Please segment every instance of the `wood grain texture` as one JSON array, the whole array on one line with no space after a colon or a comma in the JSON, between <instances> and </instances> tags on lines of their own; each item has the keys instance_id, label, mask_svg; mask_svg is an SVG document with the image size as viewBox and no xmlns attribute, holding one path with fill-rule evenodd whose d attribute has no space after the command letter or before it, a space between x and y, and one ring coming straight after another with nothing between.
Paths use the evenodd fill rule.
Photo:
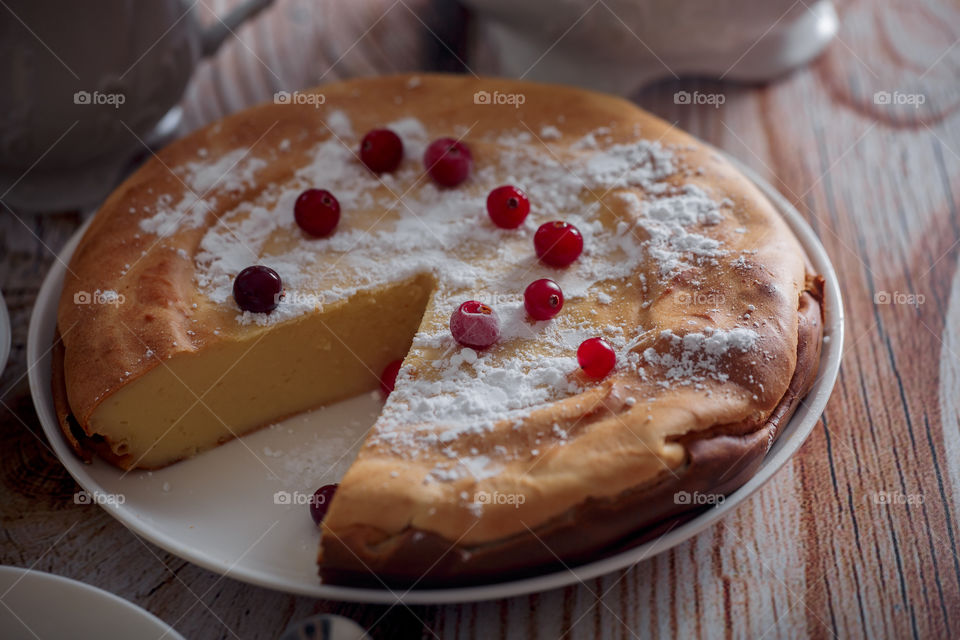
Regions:
<instances>
[{"instance_id":1,"label":"wood grain texture","mask_svg":"<svg viewBox=\"0 0 960 640\"><path fill-rule=\"evenodd\" d=\"M841 36L813 65L767 86L742 86L687 80L658 83L633 96L640 105L743 160L780 190L806 217L827 247L845 288L848 340L838 384L821 422L799 454L757 494L714 528L637 566L575 587L501 601L444 607L364 606L300 598L253 587L200 569L140 540L97 507L72 504L76 485L48 448L34 412L25 376L25 346L29 313L45 271L82 218L77 214L25 217L0 208L0 282L13 322L13 352L0 381L0 439L3 451L0 562L51 571L97 585L149 609L189 638L274 638L289 621L326 610L353 617L379 637L495 638L766 637L960 638L960 283L956 262L960 253L960 7L943 0L860 2L841 3ZM448 3L363 1L346 3L281 0L200 67L182 103L188 130L275 92L356 75L420 69L455 69L465 57L463 11ZM724 93L721 107L673 104L678 90ZM924 95L920 106L876 103L875 92ZM468 60L478 73L495 71L495 56L485 55ZM220 0L202 7L206 20L232 3Z\"/></svg>"}]
</instances>

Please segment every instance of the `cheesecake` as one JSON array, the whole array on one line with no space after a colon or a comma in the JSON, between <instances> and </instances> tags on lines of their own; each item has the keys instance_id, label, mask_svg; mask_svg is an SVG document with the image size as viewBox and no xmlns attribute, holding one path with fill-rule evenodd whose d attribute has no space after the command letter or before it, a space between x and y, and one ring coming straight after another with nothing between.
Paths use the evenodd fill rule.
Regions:
<instances>
[{"instance_id":1,"label":"cheesecake","mask_svg":"<svg viewBox=\"0 0 960 640\"><path fill-rule=\"evenodd\" d=\"M401 362L379 417L321 517L318 563L323 581L350 584L439 586L501 580L595 558L650 538L749 480L816 376L822 337L822 284L797 240L768 200L716 150L618 98L566 87L464 76L423 75L368 78L322 86L283 104L265 104L225 118L168 146L121 184L100 208L70 260L58 313L52 384L64 435L82 457L98 456L124 469L158 469L295 414L377 389L391 363Z\"/></svg>"}]
</instances>

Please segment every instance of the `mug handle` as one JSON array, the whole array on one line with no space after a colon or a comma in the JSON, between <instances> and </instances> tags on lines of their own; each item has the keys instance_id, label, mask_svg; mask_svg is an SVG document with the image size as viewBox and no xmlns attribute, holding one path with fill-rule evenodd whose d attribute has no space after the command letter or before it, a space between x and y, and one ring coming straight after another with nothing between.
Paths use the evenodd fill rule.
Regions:
<instances>
[{"instance_id":1,"label":"mug handle","mask_svg":"<svg viewBox=\"0 0 960 640\"><path fill-rule=\"evenodd\" d=\"M215 21L212 25L202 31L201 36L201 56L207 57L215 53L222 44L242 23L251 18L273 3L273 0L246 0Z\"/></svg>"}]
</instances>

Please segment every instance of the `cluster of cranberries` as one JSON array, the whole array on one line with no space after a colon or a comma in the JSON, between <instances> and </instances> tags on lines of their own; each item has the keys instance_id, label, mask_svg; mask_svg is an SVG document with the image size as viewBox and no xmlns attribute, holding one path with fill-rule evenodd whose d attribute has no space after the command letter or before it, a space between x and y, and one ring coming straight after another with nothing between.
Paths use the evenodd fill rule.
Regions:
<instances>
[{"instance_id":1,"label":"cluster of cranberries","mask_svg":"<svg viewBox=\"0 0 960 640\"><path fill-rule=\"evenodd\" d=\"M450 317L450 333L459 344L475 349L483 349L492 345L500 336L500 321L494 309L478 301L470 300L462 303ZM575 226L563 221L556 220L540 225L534 236L534 249L540 261L547 265L560 268L568 266L578 259L583 250L583 237ZM522 225L530 210L530 201L522 190L511 184L494 188L487 197L486 206L489 217L496 226L505 229L515 229ZM560 286L553 280L545 278L532 282L524 291L524 306L529 316L536 321L547 321L556 316L563 307L564 297ZM578 350L578 362L587 377L604 378L615 366L616 356L611 346L601 338L592 338L582 343Z\"/></svg>"},{"instance_id":2,"label":"cluster of cranberries","mask_svg":"<svg viewBox=\"0 0 960 640\"><path fill-rule=\"evenodd\" d=\"M450 331L459 344L479 350L489 347L500 338L500 320L494 308L479 301L469 300L460 305L450 317ZM242 310L257 313L271 313L283 298L283 286L280 276L268 266L255 265L243 269L235 279L233 289L235 301ZM426 172L439 186L453 188L469 178L473 162L469 146L454 138L440 138L431 143L424 152L422 160ZM583 250L583 237L576 227L564 221L555 220L542 224L536 231L533 241L535 253L540 261L549 266L560 268L568 266L578 259ZM310 188L301 193L294 204L294 218L298 226L310 237L323 238L333 233L340 221L341 207L335 195L326 189ZM404 147L401 138L394 132L386 128L370 130L361 140L358 159L372 172L378 174L396 171L404 159ZM502 229L516 229L522 225L530 211L530 201L522 190L512 185L504 185L491 190L486 201L487 212L493 224ZM561 311L564 301L563 291L555 281L545 278L529 283L524 292L524 306L530 317L538 321L549 321ZM580 345L577 354L579 364L586 375L601 379L615 366L616 356L610 345L601 338L591 338ZM398 359L386 366L380 377L382 390L385 396L392 391L401 363ZM336 485L327 485L316 492L328 491L331 496ZM318 522L315 505L310 506Z\"/></svg>"},{"instance_id":3,"label":"cluster of cranberries","mask_svg":"<svg viewBox=\"0 0 960 640\"><path fill-rule=\"evenodd\" d=\"M257 313L269 313L277 307L283 295L282 279L274 270L262 265L254 265L241 271L234 280L233 292L235 301L242 310ZM334 195L326 189L310 188L300 194L294 203L294 218L297 224L308 236L323 239L333 233L339 223L341 214L340 203ZM361 141L359 156L362 163L374 173L392 172L398 168L403 158L403 142L396 133L388 129L374 129L367 133Z\"/></svg>"},{"instance_id":4,"label":"cluster of cranberries","mask_svg":"<svg viewBox=\"0 0 960 640\"><path fill-rule=\"evenodd\" d=\"M541 224L534 236L534 249L539 259L545 264L555 267L565 267L574 262L581 255L583 248L583 239L581 233L575 226L563 221L556 220ZM486 203L488 214L495 226L506 229L515 229L523 223L530 209L530 203L525 193L517 187L510 185L504 185L489 192Z\"/></svg>"},{"instance_id":5,"label":"cluster of cranberries","mask_svg":"<svg viewBox=\"0 0 960 640\"><path fill-rule=\"evenodd\" d=\"M478 350L487 349L500 338L500 320L493 307L475 300L469 300L459 305L450 318L449 325L452 336L459 344ZM449 188L456 187L469 177L473 163L471 151L462 141L451 138L439 138L427 146L422 159L425 170L437 185ZM564 221L556 220L542 224L535 233L533 242L536 255L543 264L559 268L566 267L578 259L583 250L583 237L575 226ZM258 265L244 269L234 282L234 297L241 308L251 312L270 313L282 295L282 284L278 275L270 268ZM340 205L333 193L323 189L308 189L299 196L294 207L294 218L304 232L314 237L326 237L334 231L340 219ZM360 144L359 159L371 171L378 174L395 171L403 161L404 149L400 136L388 129L374 129L365 135ZM522 190L512 185L504 185L491 190L486 201L487 212L493 224L502 229L516 229L522 225L530 211L530 201ZM524 306L530 317L538 321L549 321L563 309L564 297L561 288L553 279L543 278L530 283L524 291ZM577 358L584 375L595 378L605 377L616 365L616 355L609 343L600 337L585 340L577 349ZM332 483L317 490L310 504L310 511L314 521L319 525L338 486ZM402 361L394 360L385 367L380 376L381 391L385 397L393 391Z\"/></svg>"}]
</instances>

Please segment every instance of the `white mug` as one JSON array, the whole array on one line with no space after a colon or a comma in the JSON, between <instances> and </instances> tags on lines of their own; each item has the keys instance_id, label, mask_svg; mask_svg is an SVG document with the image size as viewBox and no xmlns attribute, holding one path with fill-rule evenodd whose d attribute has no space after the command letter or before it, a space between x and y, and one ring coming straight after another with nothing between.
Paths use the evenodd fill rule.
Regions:
<instances>
[{"instance_id":1,"label":"white mug","mask_svg":"<svg viewBox=\"0 0 960 640\"><path fill-rule=\"evenodd\" d=\"M126 163L143 148L161 119L176 120L180 112L170 112L181 98L199 58L213 52L234 29L273 0L249 0L204 31L185 0L99 0L95 2L60 2L49 0L7 0L0 23L0 59L5 61L0 71L0 202L19 211L55 211L96 206L113 187Z\"/></svg>"}]
</instances>

